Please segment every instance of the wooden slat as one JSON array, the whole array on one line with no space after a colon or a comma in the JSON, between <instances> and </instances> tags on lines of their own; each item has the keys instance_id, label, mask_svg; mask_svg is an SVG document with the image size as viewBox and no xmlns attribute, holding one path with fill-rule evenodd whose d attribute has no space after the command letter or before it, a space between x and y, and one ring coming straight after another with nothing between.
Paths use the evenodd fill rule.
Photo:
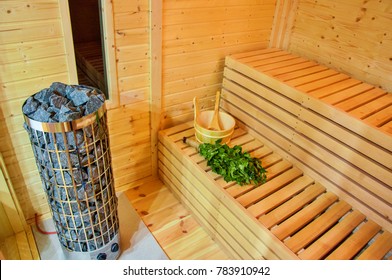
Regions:
<instances>
[{"instance_id":1,"label":"wooden slat","mask_svg":"<svg viewBox=\"0 0 392 280\"><path fill-rule=\"evenodd\" d=\"M313 184L302 192L277 208L265 215L260 217L259 220L262 224L268 228L270 228L283 221L295 213L309 203L315 199L324 192L325 192L325 188L318 184Z\"/></svg>"},{"instance_id":2,"label":"wooden slat","mask_svg":"<svg viewBox=\"0 0 392 280\"><path fill-rule=\"evenodd\" d=\"M308 225L292 236L292 237L285 241L285 243L292 251L296 252L305 247L320 236L334 224L351 209L350 205L343 201L339 201L339 202L330 207L328 210L318 217Z\"/></svg>"},{"instance_id":3,"label":"wooden slat","mask_svg":"<svg viewBox=\"0 0 392 280\"><path fill-rule=\"evenodd\" d=\"M302 83L303 77L307 76L308 75L316 75L319 73L325 72L328 68L324 66L319 65L313 62L306 62L308 63L304 63L290 67L286 68L282 68L282 70L268 71L270 73L278 79L285 82L293 80L300 81L297 83Z\"/></svg>"},{"instance_id":4,"label":"wooden slat","mask_svg":"<svg viewBox=\"0 0 392 280\"><path fill-rule=\"evenodd\" d=\"M286 53L283 54L279 56L263 59L256 61L252 63L249 63L247 64L259 70L266 69L274 69L275 67L276 66L268 67L272 65L272 64L285 62L288 63L292 60L297 58L296 56Z\"/></svg>"},{"instance_id":5,"label":"wooden slat","mask_svg":"<svg viewBox=\"0 0 392 280\"><path fill-rule=\"evenodd\" d=\"M288 67L300 64L301 63L306 62L306 60L302 58L296 57L294 56L287 60L279 61L265 65L258 66L254 67L259 71L269 71L281 69L284 67Z\"/></svg>"},{"instance_id":6,"label":"wooden slat","mask_svg":"<svg viewBox=\"0 0 392 280\"><path fill-rule=\"evenodd\" d=\"M308 83L303 85L297 86L298 90L310 93L312 92L331 85L335 85L341 81L345 81L349 79L349 76L348 76L344 74L337 74L329 77L326 77L313 82Z\"/></svg>"},{"instance_id":7,"label":"wooden slat","mask_svg":"<svg viewBox=\"0 0 392 280\"><path fill-rule=\"evenodd\" d=\"M375 223L371 221L368 221L364 224L354 233L347 239L325 259L351 259L369 242L371 238L377 234L381 228L380 226Z\"/></svg>"},{"instance_id":8,"label":"wooden slat","mask_svg":"<svg viewBox=\"0 0 392 280\"><path fill-rule=\"evenodd\" d=\"M295 167L272 179L271 179L261 187L257 188L238 198L237 197L237 201L241 203L244 207L248 207L248 209L252 214L256 216L256 217L260 215L260 210L257 205L249 205L254 204L259 200L261 200L267 196L275 192L302 175L302 171ZM263 207L264 203L263 201L260 206Z\"/></svg>"},{"instance_id":9,"label":"wooden slat","mask_svg":"<svg viewBox=\"0 0 392 280\"><path fill-rule=\"evenodd\" d=\"M325 69L324 71L313 73L315 74L303 75L305 74L301 71L302 72L300 77L294 79L286 80L285 83L294 87L299 87L303 86L304 90L309 90L306 85L310 85L313 86L313 83L317 83L317 82L330 77L334 78L339 74L335 71L330 69Z\"/></svg>"},{"instance_id":10,"label":"wooden slat","mask_svg":"<svg viewBox=\"0 0 392 280\"><path fill-rule=\"evenodd\" d=\"M392 251L392 234L388 232L383 232L364 252L359 255L357 259L360 260L375 260L382 259L391 249Z\"/></svg>"},{"instance_id":11,"label":"wooden slat","mask_svg":"<svg viewBox=\"0 0 392 280\"><path fill-rule=\"evenodd\" d=\"M258 207L256 217L259 217L264 214L270 211L278 206L282 204L289 199L305 189L309 184L313 183L312 179L306 176L302 176L286 186L263 200L257 204ZM252 210L248 209L254 213L257 211L254 207Z\"/></svg>"},{"instance_id":12,"label":"wooden slat","mask_svg":"<svg viewBox=\"0 0 392 280\"><path fill-rule=\"evenodd\" d=\"M358 118L363 119L364 119L383 109L388 106L392 104L392 94L388 94L384 96L383 96L355 109L350 112L350 114Z\"/></svg>"},{"instance_id":13,"label":"wooden slat","mask_svg":"<svg viewBox=\"0 0 392 280\"><path fill-rule=\"evenodd\" d=\"M369 116L364 119L364 122L374 126L379 127L392 120L392 106L387 106L389 107L384 108L377 112L376 112L370 116Z\"/></svg>"},{"instance_id":14,"label":"wooden slat","mask_svg":"<svg viewBox=\"0 0 392 280\"><path fill-rule=\"evenodd\" d=\"M303 227L335 202L337 201L338 197L333 194L329 192L321 196L306 207L276 227L271 229L271 232L281 240L283 240Z\"/></svg>"},{"instance_id":15,"label":"wooden slat","mask_svg":"<svg viewBox=\"0 0 392 280\"><path fill-rule=\"evenodd\" d=\"M232 54L232 57L238 60L247 59L247 58L256 56L272 54L273 56L273 53L279 53L278 55L283 52L279 49L275 48L269 48L265 49L260 49L252 51L245 52Z\"/></svg>"},{"instance_id":16,"label":"wooden slat","mask_svg":"<svg viewBox=\"0 0 392 280\"><path fill-rule=\"evenodd\" d=\"M340 91L327 96L320 98L325 102L334 105L338 103L342 102L353 97L362 93L370 90L374 88L374 86L368 84L362 83Z\"/></svg>"},{"instance_id":17,"label":"wooden slat","mask_svg":"<svg viewBox=\"0 0 392 280\"><path fill-rule=\"evenodd\" d=\"M335 104L336 107L341 109L345 111L350 111L367 103L386 94L385 92L378 88L374 88L374 89L367 91L353 97L342 102Z\"/></svg>"},{"instance_id":18,"label":"wooden slat","mask_svg":"<svg viewBox=\"0 0 392 280\"><path fill-rule=\"evenodd\" d=\"M335 93L343 90L357 85L361 83L361 82L355 79L349 78L351 79L346 79L339 82L334 83L330 85L322 87L318 89L310 91L309 94L317 98L324 98Z\"/></svg>"},{"instance_id":19,"label":"wooden slat","mask_svg":"<svg viewBox=\"0 0 392 280\"><path fill-rule=\"evenodd\" d=\"M298 255L302 259L321 259L326 255L351 233L360 223L364 221L365 217L363 214L355 210L350 213L341 221L330 230L318 239Z\"/></svg>"}]
</instances>

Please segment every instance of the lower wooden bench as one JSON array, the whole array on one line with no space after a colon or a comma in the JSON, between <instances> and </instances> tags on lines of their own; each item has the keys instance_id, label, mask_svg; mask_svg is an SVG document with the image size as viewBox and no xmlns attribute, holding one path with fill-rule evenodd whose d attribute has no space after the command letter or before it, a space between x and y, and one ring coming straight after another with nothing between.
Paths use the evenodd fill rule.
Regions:
<instances>
[{"instance_id":1,"label":"lower wooden bench","mask_svg":"<svg viewBox=\"0 0 392 280\"><path fill-rule=\"evenodd\" d=\"M213 238L222 244L233 259L392 259L392 234L373 221L302 171L296 166L259 140L256 133L239 122L240 127L236 128L230 145L241 145L244 150L261 159L268 172L268 182L258 187L250 185L240 186L233 183L227 183L218 175L212 172L204 160L195 149L183 143L183 137L194 137L193 121L159 132L159 170L161 178L191 211Z\"/></svg>"}]
</instances>

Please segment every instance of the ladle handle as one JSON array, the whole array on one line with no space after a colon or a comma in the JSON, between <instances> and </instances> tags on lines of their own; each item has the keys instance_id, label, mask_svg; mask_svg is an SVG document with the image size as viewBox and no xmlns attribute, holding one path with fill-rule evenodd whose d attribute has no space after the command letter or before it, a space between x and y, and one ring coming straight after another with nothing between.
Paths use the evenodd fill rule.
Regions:
<instances>
[{"instance_id":1,"label":"ladle handle","mask_svg":"<svg viewBox=\"0 0 392 280\"><path fill-rule=\"evenodd\" d=\"M193 100L194 106L194 121L197 122L197 119L199 115L199 109L198 98L196 95Z\"/></svg>"}]
</instances>

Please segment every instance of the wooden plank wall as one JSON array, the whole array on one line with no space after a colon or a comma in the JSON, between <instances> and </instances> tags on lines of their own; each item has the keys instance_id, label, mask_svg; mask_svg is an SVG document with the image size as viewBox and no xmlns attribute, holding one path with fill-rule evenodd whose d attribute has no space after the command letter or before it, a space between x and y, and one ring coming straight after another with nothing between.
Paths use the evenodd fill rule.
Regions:
<instances>
[{"instance_id":1,"label":"wooden plank wall","mask_svg":"<svg viewBox=\"0 0 392 280\"><path fill-rule=\"evenodd\" d=\"M112 0L113 10L114 40L117 70L117 84L118 92L111 92L112 99L118 101L111 105L108 115L113 170L116 190L123 190L128 189L146 178L151 177L151 154L149 101L150 89L150 82L149 77L150 69L149 24L149 0L144 0Z\"/></svg>"},{"instance_id":2,"label":"wooden plank wall","mask_svg":"<svg viewBox=\"0 0 392 280\"><path fill-rule=\"evenodd\" d=\"M163 68L162 119L161 124L164 128L193 119L192 98L197 95L203 104L203 101L207 107L213 102L216 90L221 87L224 58L228 54L268 47L275 7L275 0L245 0L241 1L231 0L181 0L165 0L163 4L163 37L162 64Z\"/></svg>"},{"instance_id":3,"label":"wooden plank wall","mask_svg":"<svg viewBox=\"0 0 392 280\"><path fill-rule=\"evenodd\" d=\"M390 29L392 17L392 1L384 0L298 0L298 8L288 49L289 51L319 62L342 72L347 73L360 80L382 87L388 91L392 91L392 49L392 33Z\"/></svg>"},{"instance_id":4,"label":"wooden plank wall","mask_svg":"<svg viewBox=\"0 0 392 280\"><path fill-rule=\"evenodd\" d=\"M3 156L11 181L20 204L26 218L33 218L35 213L47 213L49 209L43 192L27 134L23 128L23 119L21 109L23 103L27 97L57 81L70 82L72 75L68 68L68 59L65 46L64 35L61 18L60 4L58 0L35 0L21 1L1 1L0 6L0 151Z\"/></svg>"}]
</instances>

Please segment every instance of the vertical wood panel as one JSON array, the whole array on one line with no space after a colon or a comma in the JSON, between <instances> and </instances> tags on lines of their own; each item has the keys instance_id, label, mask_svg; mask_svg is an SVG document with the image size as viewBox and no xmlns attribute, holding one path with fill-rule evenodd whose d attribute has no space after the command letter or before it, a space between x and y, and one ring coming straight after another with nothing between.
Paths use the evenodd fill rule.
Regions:
<instances>
[{"instance_id":1,"label":"vertical wood panel","mask_svg":"<svg viewBox=\"0 0 392 280\"><path fill-rule=\"evenodd\" d=\"M287 49L289 43L292 30L296 14L298 4L298 0L277 0L274 19L270 41L269 47L276 48Z\"/></svg>"},{"instance_id":2,"label":"vertical wood panel","mask_svg":"<svg viewBox=\"0 0 392 280\"><path fill-rule=\"evenodd\" d=\"M151 151L152 171L154 176L158 176L158 135L161 125L162 95L162 1L154 0L151 3L150 28L151 28L150 37L151 56L150 65L150 74L151 88L150 101L151 123Z\"/></svg>"}]
</instances>

